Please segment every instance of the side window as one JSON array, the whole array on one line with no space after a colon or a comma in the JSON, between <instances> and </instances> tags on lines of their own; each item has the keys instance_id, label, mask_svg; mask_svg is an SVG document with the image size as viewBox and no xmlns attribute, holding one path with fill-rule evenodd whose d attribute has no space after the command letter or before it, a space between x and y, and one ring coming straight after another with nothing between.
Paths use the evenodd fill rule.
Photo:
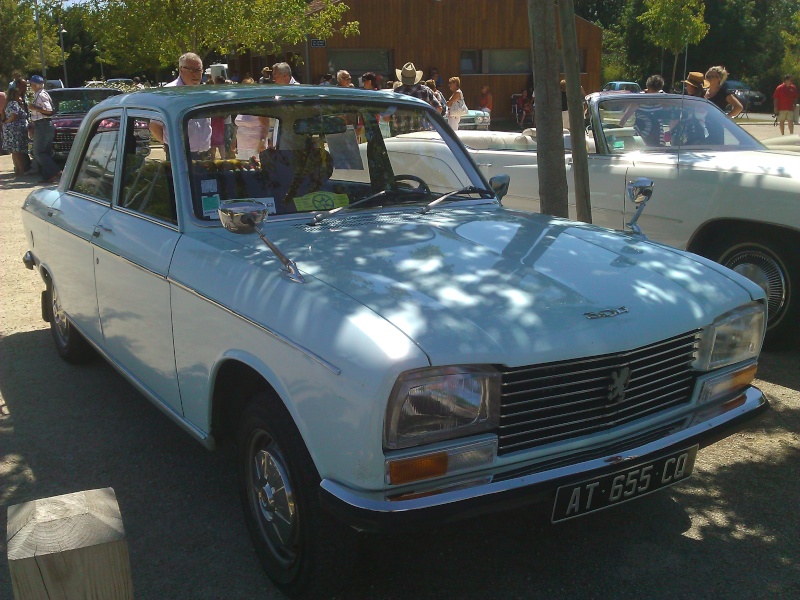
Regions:
<instances>
[{"instance_id":1,"label":"side window","mask_svg":"<svg viewBox=\"0 0 800 600\"><path fill-rule=\"evenodd\" d=\"M118 152L119 129L120 121L119 117L107 117L97 121L93 126L78 173L70 190L110 202L112 198L114 178Z\"/></svg>"},{"instance_id":2,"label":"side window","mask_svg":"<svg viewBox=\"0 0 800 600\"><path fill-rule=\"evenodd\" d=\"M157 130L164 125L159 121L141 117L129 117L127 121L123 162L123 172L119 206L140 213L171 223L177 223L177 212L170 164L164 150L164 145L151 135L151 125Z\"/></svg>"}]
</instances>

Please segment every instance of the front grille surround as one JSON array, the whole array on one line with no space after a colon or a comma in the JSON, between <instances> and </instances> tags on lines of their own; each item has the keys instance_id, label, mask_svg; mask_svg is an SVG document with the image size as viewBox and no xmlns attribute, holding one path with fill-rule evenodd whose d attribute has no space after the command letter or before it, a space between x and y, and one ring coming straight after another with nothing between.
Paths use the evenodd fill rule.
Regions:
<instances>
[{"instance_id":1,"label":"front grille surround","mask_svg":"<svg viewBox=\"0 0 800 600\"><path fill-rule=\"evenodd\" d=\"M613 428L690 402L698 374L692 368L698 346L700 329L629 351L547 364L502 369L501 403L498 451L500 455L598 434ZM627 379L626 374L630 377L625 387L618 380Z\"/></svg>"}]
</instances>

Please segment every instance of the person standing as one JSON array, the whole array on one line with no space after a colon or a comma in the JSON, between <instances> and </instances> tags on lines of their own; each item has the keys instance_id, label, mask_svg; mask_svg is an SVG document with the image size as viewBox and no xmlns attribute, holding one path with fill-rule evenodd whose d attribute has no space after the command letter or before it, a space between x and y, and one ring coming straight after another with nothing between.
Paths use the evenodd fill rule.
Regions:
<instances>
[{"instance_id":1,"label":"person standing","mask_svg":"<svg viewBox=\"0 0 800 600\"><path fill-rule=\"evenodd\" d=\"M687 77L687 79L683 81L684 85L685 94L691 96L704 97L705 95L704 78L702 72L690 72Z\"/></svg>"},{"instance_id":2,"label":"person standing","mask_svg":"<svg viewBox=\"0 0 800 600\"><path fill-rule=\"evenodd\" d=\"M379 88L377 84L377 75L373 72L367 72L362 75L362 83L363 89L368 90L378 90Z\"/></svg>"},{"instance_id":3,"label":"person standing","mask_svg":"<svg viewBox=\"0 0 800 600\"><path fill-rule=\"evenodd\" d=\"M413 63L407 61L401 69L394 69L401 84L394 88L394 92L415 97L424 100L439 112L441 113L442 106L429 87L420 83L423 75L422 71L416 69Z\"/></svg>"},{"instance_id":4,"label":"person standing","mask_svg":"<svg viewBox=\"0 0 800 600\"><path fill-rule=\"evenodd\" d=\"M28 172L27 156L28 148L28 115L19 99L20 95L16 85L13 81L9 87L3 112L3 122L2 129L3 149L7 152L11 153L15 176L20 177Z\"/></svg>"},{"instance_id":5,"label":"person standing","mask_svg":"<svg viewBox=\"0 0 800 600\"><path fill-rule=\"evenodd\" d=\"M349 72L345 70L339 70L337 73L337 83L338 87L348 88L352 86L351 82L352 78Z\"/></svg>"},{"instance_id":6,"label":"person standing","mask_svg":"<svg viewBox=\"0 0 800 600\"><path fill-rule=\"evenodd\" d=\"M439 113L447 119L447 110L446 112L447 103L442 92L438 90L435 81L432 79L425 81L426 86L430 88L442 106L442 108Z\"/></svg>"},{"instance_id":7,"label":"person standing","mask_svg":"<svg viewBox=\"0 0 800 600\"><path fill-rule=\"evenodd\" d=\"M191 157L196 160L210 158L211 141L212 131L210 118L190 119L187 125ZM197 54L189 52L182 55L179 59L179 73L177 78L171 82L164 85L166 87L193 86L202 84L203 66L202 60ZM159 121L151 120L149 126L150 131L153 137L164 144L168 156L169 135L167 131Z\"/></svg>"},{"instance_id":8,"label":"person standing","mask_svg":"<svg viewBox=\"0 0 800 600\"><path fill-rule=\"evenodd\" d=\"M774 112L777 118L780 129L781 135L784 135L785 123L788 119L789 134L793 134L794 124L793 108L798 98L798 91L793 82L791 75L788 74L783 77L783 82L778 86L773 94Z\"/></svg>"},{"instance_id":9,"label":"person standing","mask_svg":"<svg viewBox=\"0 0 800 600\"><path fill-rule=\"evenodd\" d=\"M467 114L467 108L463 97L463 93L460 88L460 77L451 77L447 82L451 92L451 97L447 100L448 114L447 119L448 123L455 132L458 128L461 117Z\"/></svg>"},{"instance_id":10,"label":"person standing","mask_svg":"<svg viewBox=\"0 0 800 600\"><path fill-rule=\"evenodd\" d=\"M42 181L53 184L59 180L61 173L53 158L53 143L55 135L55 129L51 119L54 109L51 97L44 89L44 79L39 75L35 75L29 78L33 92L33 100L29 108L31 113L31 120L34 126L34 135L32 152L39 166Z\"/></svg>"},{"instance_id":11,"label":"person standing","mask_svg":"<svg viewBox=\"0 0 800 600\"><path fill-rule=\"evenodd\" d=\"M271 71L270 67L266 66L261 70L262 75L258 81L259 84L270 84L274 83L270 80Z\"/></svg>"},{"instance_id":12,"label":"person standing","mask_svg":"<svg viewBox=\"0 0 800 600\"><path fill-rule=\"evenodd\" d=\"M743 108L741 103L735 95L728 87L726 82L728 75L727 71L721 66L714 66L709 68L705 75L705 80L709 83L704 97L724 111L729 104L732 108L728 114L729 117L733 119L742 112Z\"/></svg>"},{"instance_id":13,"label":"person standing","mask_svg":"<svg viewBox=\"0 0 800 600\"><path fill-rule=\"evenodd\" d=\"M292 75L291 66L285 62L281 62L273 65L272 70L272 78L274 84L281 85L299 85Z\"/></svg>"}]
</instances>

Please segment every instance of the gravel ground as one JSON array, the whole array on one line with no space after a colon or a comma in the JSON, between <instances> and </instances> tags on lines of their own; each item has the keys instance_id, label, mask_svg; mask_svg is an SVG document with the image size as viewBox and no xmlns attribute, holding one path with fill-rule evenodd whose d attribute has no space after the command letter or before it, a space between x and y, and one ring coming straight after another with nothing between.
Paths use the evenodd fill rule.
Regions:
<instances>
[{"instance_id":1,"label":"gravel ground","mask_svg":"<svg viewBox=\"0 0 800 600\"><path fill-rule=\"evenodd\" d=\"M674 488L584 518L551 527L542 511L520 510L391 538L370 539L358 575L340 599L633 598L800 598L800 352L762 355L758 385L768 394L773 408L757 423L699 453L695 476ZM39 310L40 278L21 264L25 247L19 209L27 193L38 184L31 179L13 181L9 156L0 156L0 500L0 507L86 489L114 487L127 532L135 591L138 598L281 598L260 570L242 521L228 455L207 452L153 407L100 359L84 367L71 367L58 358ZM12 598L4 538L0 540L0 598ZM0 525L5 525L6 508L0 511Z\"/></svg>"}]
</instances>

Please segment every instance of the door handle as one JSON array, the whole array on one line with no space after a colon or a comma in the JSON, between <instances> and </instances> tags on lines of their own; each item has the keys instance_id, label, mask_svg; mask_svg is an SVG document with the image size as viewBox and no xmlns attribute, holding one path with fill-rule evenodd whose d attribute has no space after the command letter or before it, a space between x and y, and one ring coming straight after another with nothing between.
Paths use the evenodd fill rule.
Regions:
<instances>
[{"instance_id":1,"label":"door handle","mask_svg":"<svg viewBox=\"0 0 800 600\"><path fill-rule=\"evenodd\" d=\"M96 225L93 230L93 237L99 237L101 234L101 232L105 232L110 233L113 231L111 228L105 227L100 225Z\"/></svg>"},{"instance_id":2,"label":"door handle","mask_svg":"<svg viewBox=\"0 0 800 600\"><path fill-rule=\"evenodd\" d=\"M490 163L478 163L477 166L480 167L492 167L492 164Z\"/></svg>"},{"instance_id":3,"label":"door handle","mask_svg":"<svg viewBox=\"0 0 800 600\"><path fill-rule=\"evenodd\" d=\"M55 208L49 208L47 211L47 216L49 217L53 217L56 213L60 212L60 210Z\"/></svg>"}]
</instances>

